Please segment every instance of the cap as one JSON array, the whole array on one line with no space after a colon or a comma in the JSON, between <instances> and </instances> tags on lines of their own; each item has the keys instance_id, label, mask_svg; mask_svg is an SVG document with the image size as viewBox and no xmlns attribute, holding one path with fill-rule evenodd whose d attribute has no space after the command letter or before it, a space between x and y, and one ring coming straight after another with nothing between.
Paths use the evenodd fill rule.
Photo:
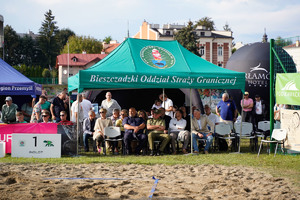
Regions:
<instances>
[{"instance_id":1,"label":"cap","mask_svg":"<svg viewBox=\"0 0 300 200\"><path fill-rule=\"evenodd\" d=\"M12 98L9 96L7 96L5 100L6 101L12 101Z\"/></svg>"},{"instance_id":2,"label":"cap","mask_svg":"<svg viewBox=\"0 0 300 200\"><path fill-rule=\"evenodd\" d=\"M152 112L155 114L161 114L161 111L157 109Z\"/></svg>"},{"instance_id":3,"label":"cap","mask_svg":"<svg viewBox=\"0 0 300 200\"><path fill-rule=\"evenodd\" d=\"M249 92L246 91L244 94L245 95L249 95Z\"/></svg>"},{"instance_id":4,"label":"cap","mask_svg":"<svg viewBox=\"0 0 300 200\"><path fill-rule=\"evenodd\" d=\"M261 96L257 94L256 93L255 98L259 98Z\"/></svg>"}]
</instances>

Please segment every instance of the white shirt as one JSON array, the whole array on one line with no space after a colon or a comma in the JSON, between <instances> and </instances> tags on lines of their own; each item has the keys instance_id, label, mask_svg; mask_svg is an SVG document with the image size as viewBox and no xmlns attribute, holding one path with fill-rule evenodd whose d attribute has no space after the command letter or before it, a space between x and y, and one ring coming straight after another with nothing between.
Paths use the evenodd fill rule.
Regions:
<instances>
[{"instance_id":1,"label":"white shirt","mask_svg":"<svg viewBox=\"0 0 300 200\"><path fill-rule=\"evenodd\" d=\"M185 119L183 119L183 118L178 121L176 118L174 118L170 120L169 127L171 130L172 131L181 131L185 129L186 125L186 123L187 123Z\"/></svg>"},{"instance_id":2,"label":"white shirt","mask_svg":"<svg viewBox=\"0 0 300 200\"><path fill-rule=\"evenodd\" d=\"M169 109L172 105L173 107L173 103L171 99L167 98L167 100L162 103L162 107L164 107L165 109ZM171 117L171 118L175 117L173 115L173 111L165 111L165 115L167 115Z\"/></svg>"},{"instance_id":3,"label":"white shirt","mask_svg":"<svg viewBox=\"0 0 300 200\"><path fill-rule=\"evenodd\" d=\"M83 99L81 103L81 105L83 109L84 119L88 117L88 113L93 107L90 101L86 99Z\"/></svg>"},{"instance_id":4,"label":"white shirt","mask_svg":"<svg viewBox=\"0 0 300 200\"><path fill-rule=\"evenodd\" d=\"M259 101L256 101L256 109L255 107L256 113L257 115L261 115L262 113L262 106L261 101L257 102Z\"/></svg>"},{"instance_id":5,"label":"white shirt","mask_svg":"<svg viewBox=\"0 0 300 200\"><path fill-rule=\"evenodd\" d=\"M78 103L77 103L78 101L77 100L73 102L71 109L72 113L71 120L72 122L76 122L75 115L75 113L78 113ZM79 122L83 122L84 117L83 110L81 103L80 102L80 107L79 118Z\"/></svg>"},{"instance_id":6,"label":"white shirt","mask_svg":"<svg viewBox=\"0 0 300 200\"><path fill-rule=\"evenodd\" d=\"M105 100L103 100L101 104L101 108L105 108L107 111L107 112L106 116L108 117L112 116L113 112L113 109L117 108L117 109L121 110L121 108L117 101L113 99L112 98L109 102L106 98Z\"/></svg>"}]
</instances>

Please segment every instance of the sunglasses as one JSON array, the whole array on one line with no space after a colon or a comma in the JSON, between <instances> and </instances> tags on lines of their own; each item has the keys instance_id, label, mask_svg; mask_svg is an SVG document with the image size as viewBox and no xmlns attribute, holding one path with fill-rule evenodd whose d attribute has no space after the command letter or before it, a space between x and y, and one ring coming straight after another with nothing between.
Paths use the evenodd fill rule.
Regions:
<instances>
[{"instance_id":1,"label":"sunglasses","mask_svg":"<svg viewBox=\"0 0 300 200\"><path fill-rule=\"evenodd\" d=\"M50 115L42 115L42 117L48 117Z\"/></svg>"},{"instance_id":2,"label":"sunglasses","mask_svg":"<svg viewBox=\"0 0 300 200\"><path fill-rule=\"evenodd\" d=\"M102 113L106 113L104 112L99 112Z\"/></svg>"},{"instance_id":3,"label":"sunglasses","mask_svg":"<svg viewBox=\"0 0 300 200\"><path fill-rule=\"evenodd\" d=\"M59 115L62 116L66 116L64 115Z\"/></svg>"}]
</instances>

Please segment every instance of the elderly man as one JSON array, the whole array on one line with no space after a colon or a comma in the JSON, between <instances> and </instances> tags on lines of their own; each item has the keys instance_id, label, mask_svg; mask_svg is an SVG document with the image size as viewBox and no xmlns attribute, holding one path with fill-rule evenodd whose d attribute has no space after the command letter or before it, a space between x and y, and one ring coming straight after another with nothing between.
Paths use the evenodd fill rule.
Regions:
<instances>
[{"instance_id":1,"label":"elderly man","mask_svg":"<svg viewBox=\"0 0 300 200\"><path fill-rule=\"evenodd\" d=\"M159 98L162 102L162 107L165 108L165 114L171 117L172 118L174 117L173 108L173 102L172 100L168 98L166 94L161 94L160 93Z\"/></svg>"},{"instance_id":2,"label":"elderly man","mask_svg":"<svg viewBox=\"0 0 300 200\"><path fill-rule=\"evenodd\" d=\"M101 108L105 108L107 111L107 117L108 117L112 116L113 112L113 110L117 108L117 109L121 110L121 108L117 101L113 99L112 100L112 96L111 92L107 92L106 95L106 99L102 101L101 106Z\"/></svg>"},{"instance_id":3,"label":"elderly man","mask_svg":"<svg viewBox=\"0 0 300 200\"><path fill-rule=\"evenodd\" d=\"M93 137L94 132L95 132L94 128L96 120L95 117L95 112L91 110L91 111L88 112L88 118L85 119L83 123L83 134L84 146L85 152L88 152L89 150L89 146L88 139Z\"/></svg>"},{"instance_id":4,"label":"elderly man","mask_svg":"<svg viewBox=\"0 0 300 200\"><path fill-rule=\"evenodd\" d=\"M207 155L211 144L213 141L214 125L206 116L202 116L200 111L197 109L195 110L194 111L194 117L192 121L192 138L194 153L199 153L198 143L197 140L200 139L204 139L206 140L206 144L204 149L204 153ZM208 130L207 126L208 124L211 128L211 130Z\"/></svg>"},{"instance_id":5,"label":"elderly man","mask_svg":"<svg viewBox=\"0 0 300 200\"><path fill-rule=\"evenodd\" d=\"M170 137L169 135L164 133L165 127L165 122L161 117L160 119L161 113L161 111L159 110L154 110L153 114L153 118L147 120L147 130L149 131L148 135L148 139L151 152L150 155L153 156L154 154L154 141L156 140L160 140L161 142L160 148L159 149L156 153L158 156L163 152L166 146L169 142L170 141Z\"/></svg>"},{"instance_id":6,"label":"elderly man","mask_svg":"<svg viewBox=\"0 0 300 200\"><path fill-rule=\"evenodd\" d=\"M115 125L116 127L116 121L120 119L121 118L120 114L120 110L118 109L114 109L113 111L113 115L110 117L112 121L114 127Z\"/></svg>"},{"instance_id":7,"label":"elderly man","mask_svg":"<svg viewBox=\"0 0 300 200\"><path fill-rule=\"evenodd\" d=\"M142 133L144 132L145 124L146 123L143 119L143 118L137 116L137 114L136 109L132 107L132 108L129 109L129 116L125 118L124 117L123 124L125 130L124 137L125 151L126 155L132 154L131 153L131 142L133 139L137 139L139 143L137 147L136 148L136 154L139 154L141 150L146 148L147 141L147 137L146 134Z\"/></svg>"},{"instance_id":8,"label":"elderly man","mask_svg":"<svg viewBox=\"0 0 300 200\"><path fill-rule=\"evenodd\" d=\"M216 114L221 117L220 121L223 122L233 125L233 122L236 121L237 115L238 114L235 103L231 100L230 101L228 93L224 93L222 96L222 100L220 101L216 107Z\"/></svg>"},{"instance_id":9,"label":"elderly man","mask_svg":"<svg viewBox=\"0 0 300 200\"><path fill-rule=\"evenodd\" d=\"M211 109L209 105L207 103L204 107L205 113L204 117L205 116L212 122L214 123L212 124L218 124L216 123L220 122L220 117L215 114L211 112ZM211 128L208 124L208 129L211 130Z\"/></svg>"},{"instance_id":10,"label":"elderly man","mask_svg":"<svg viewBox=\"0 0 300 200\"><path fill-rule=\"evenodd\" d=\"M68 106L67 105L64 100L65 100L66 96L66 93L64 92L60 92L62 93L59 93L57 97L54 98L51 104L50 109L52 117L52 119L56 121L57 122L61 121L60 120L60 116L59 116L61 111L66 111Z\"/></svg>"},{"instance_id":11,"label":"elderly man","mask_svg":"<svg viewBox=\"0 0 300 200\"><path fill-rule=\"evenodd\" d=\"M16 104L12 103L12 98L9 96L7 96L5 100L6 104L5 103L2 107L2 112L1 121L5 123L12 123L16 122L16 114L18 107Z\"/></svg>"}]
</instances>

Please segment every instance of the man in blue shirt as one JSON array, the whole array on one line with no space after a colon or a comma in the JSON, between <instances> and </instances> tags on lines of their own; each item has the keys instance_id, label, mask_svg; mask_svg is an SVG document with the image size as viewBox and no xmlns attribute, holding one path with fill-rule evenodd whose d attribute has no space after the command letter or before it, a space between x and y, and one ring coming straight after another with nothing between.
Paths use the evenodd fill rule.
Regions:
<instances>
[{"instance_id":1,"label":"man in blue shirt","mask_svg":"<svg viewBox=\"0 0 300 200\"><path fill-rule=\"evenodd\" d=\"M235 103L231 100L230 101L229 97L228 93L224 93L222 96L222 99L218 104L216 108L216 114L222 117L220 121L225 122L232 122L236 121L238 111L237 113L237 111Z\"/></svg>"},{"instance_id":2,"label":"man in blue shirt","mask_svg":"<svg viewBox=\"0 0 300 200\"><path fill-rule=\"evenodd\" d=\"M147 144L147 136L144 132L145 124L146 123L143 119L143 118L137 116L137 114L136 109L132 107L132 108L129 109L129 117L124 118L123 122L124 130L125 128L124 139L125 149L126 155L132 154L131 153L131 141L134 139L138 140L138 145L136 148L136 154L139 154L141 150L145 148Z\"/></svg>"}]
</instances>

